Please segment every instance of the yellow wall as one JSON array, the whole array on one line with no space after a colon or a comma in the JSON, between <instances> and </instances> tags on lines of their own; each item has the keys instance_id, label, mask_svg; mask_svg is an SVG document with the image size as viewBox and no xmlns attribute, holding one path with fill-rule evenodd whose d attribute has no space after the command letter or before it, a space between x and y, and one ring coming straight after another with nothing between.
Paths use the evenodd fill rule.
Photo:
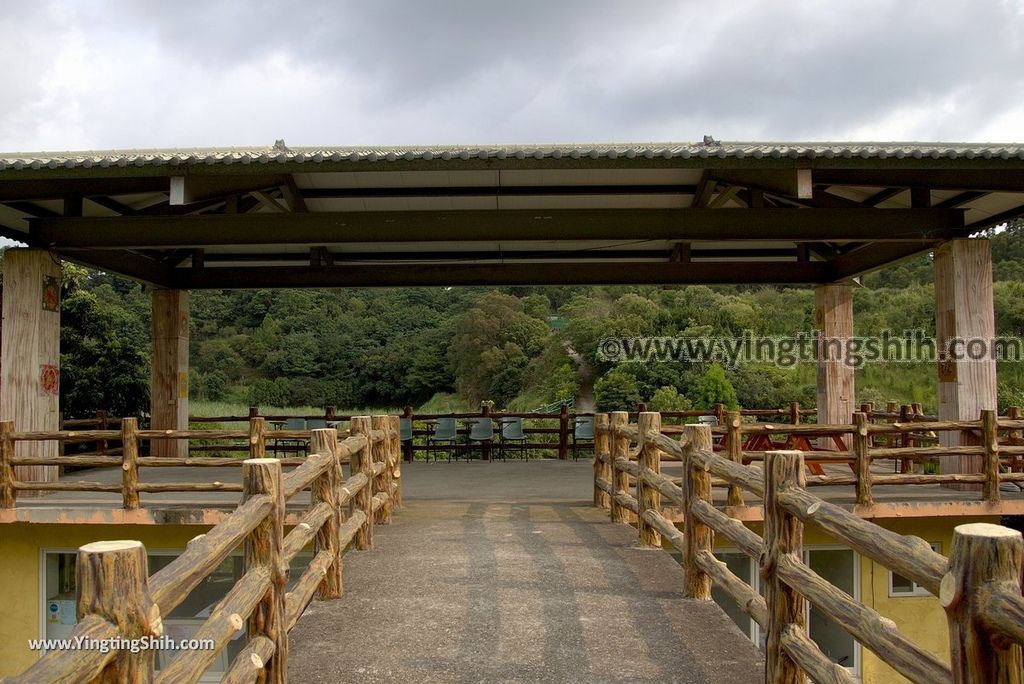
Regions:
<instances>
[{"instance_id":1,"label":"yellow wall","mask_svg":"<svg viewBox=\"0 0 1024 684\"><path fill-rule=\"evenodd\" d=\"M859 573L860 601L895 622L900 632L913 642L939 656L943 661L948 662L948 635L945 613L935 596L888 597L888 569L866 557L859 557ZM955 518L949 517L873 521L897 533L919 536L929 542L940 542L942 555L947 555L951 545L953 529L956 525L974 522L999 523L998 518ZM908 681L884 663L866 648L860 647L861 679L862 684L901 684ZM838 545L834 539L809 526L805 530L804 547ZM718 536L715 546L728 547L730 543ZM757 534L762 534L762 525L758 523L750 526Z\"/></svg>"},{"instance_id":2,"label":"yellow wall","mask_svg":"<svg viewBox=\"0 0 1024 684\"><path fill-rule=\"evenodd\" d=\"M158 525L128 525L122 526L71 524L55 525L13 523L0 526L0 677L20 673L36 661L38 654L29 650L27 640L44 637L39 630L43 605L41 595L41 549L74 548L93 541L123 539L141 540L148 549L182 549L190 539L209 530L204 526Z\"/></svg>"}]
</instances>

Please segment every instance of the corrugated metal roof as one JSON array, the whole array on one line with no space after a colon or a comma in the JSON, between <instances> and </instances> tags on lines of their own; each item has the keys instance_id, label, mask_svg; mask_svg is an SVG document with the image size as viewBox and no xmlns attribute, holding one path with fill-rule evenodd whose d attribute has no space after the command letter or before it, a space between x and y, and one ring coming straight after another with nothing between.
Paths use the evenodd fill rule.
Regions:
<instances>
[{"instance_id":1,"label":"corrugated metal roof","mask_svg":"<svg viewBox=\"0 0 1024 684\"><path fill-rule=\"evenodd\" d=\"M279 144L267 147L147 149L54 152L0 153L0 170L145 166L154 165L317 163L327 161L375 162L488 159L544 159L695 158L750 159L773 158L810 159L821 158L904 159L1024 159L1024 144L1015 143L818 142L724 142L594 144L356 147L289 147Z\"/></svg>"}]
</instances>

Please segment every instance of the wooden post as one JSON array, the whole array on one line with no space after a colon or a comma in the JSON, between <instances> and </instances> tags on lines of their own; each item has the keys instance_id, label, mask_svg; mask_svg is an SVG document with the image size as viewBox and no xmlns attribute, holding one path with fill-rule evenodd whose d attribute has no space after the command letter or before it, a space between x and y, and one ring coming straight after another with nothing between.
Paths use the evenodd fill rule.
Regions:
<instances>
[{"instance_id":1,"label":"wooden post","mask_svg":"<svg viewBox=\"0 0 1024 684\"><path fill-rule=\"evenodd\" d=\"M610 443L608 431L609 425L609 415L605 413L599 413L594 415L594 476L595 480L593 494L593 506L601 508L608 508L610 499L608 493L597 486L597 480L602 479L611 483L611 470L607 460L610 456Z\"/></svg>"},{"instance_id":2,"label":"wooden post","mask_svg":"<svg viewBox=\"0 0 1024 684\"><path fill-rule=\"evenodd\" d=\"M13 486L15 470L12 461L16 449L12 437L14 430L14 421L0 421L0 508L15 508L17 493Z\"/></svg>"},{"instance_id":3,"label":"wooden post","mask_svg":"<svg viewBox=\"0 0 1024 684\"><path fill-rule=\"evenodd\" d=\"M389 441L390 465L392 476L393 488L392 501L389 501L389 506L393 511L402 507L402 475L401 471L402 455L402 448L400 434L401 425L399 416L389 416L389 420L388 424L393 433Z\"/></svg>"},{"instance_id":4,"label":"wooden post","mask_svg":"<svg viewBox=\"0 0 1024 684\"><path fill-rule=\"evenodd\" d=\"M855 427L852 443L855 461L856 477L856 505L869 506L873 504L871 462L869 446L868 420L866 412L855 412L853 416Z\"/></svg>"},{"instance_id":5,"label":"wooden post","mask_svg":"<svg viewBox=\"0 0 1024 684\"><path fill-rule=\"evenodd\" d=\"M899 413L899 422L906 423L912 422L913 411L910 405L905 404L900 406ZM910 473L913 469L913 459L902 458L900 464L900 470L901 474ZM915 440L909 434L905 433L902 437L902 446L907 447L914 447L918 446Z\"/></svg>"},{"instance_id":6,"label":"wooden post","mask_svg":"<svg viewBox=\"0 0 1024 684\"><path fill-rule=\"evenodd\" d=\"M997 420L997 411L987 409L981 411L982 443L985 451L983 467L985 476L985 481L983 485L983 500L997 503L1000 499L1000 486L999 475L1000 463Z\"/></svg>"},{"instance_id":7,"label":"wooden post","mask_svg":"<svg viewBox=\"0 0 1024 684\"><path fill-rule=\"evenodd\" d=\"M621 523L629 523L628 510L617 504L614 498L617 494L627 492L629 485L629 474L615 467L614 462L617 458L628 458L629 452L629 439L614 432L616 428L626 426L629 418L628 412L622 411L617 411L610 414L609 427L611 431L610 438L610 450L612 461L612 495L610 503L610 518L612 522Z\"/></svg>"},{"instance_id":8,"label":"wooden post","mask_svg":"<svg viewBox=\"0 0 1024 684\"><path fill-rule=\"evenodd\" d=\"M259 416L259 406L249 406L248 409L248 417L251 419Z\"/></svg>"},{"instance_id":9,"label":"wooden post","mask_svg":"<svg viewBox=\"0 0 1024 684\"><path fill-rule=\"evenodd\" d=\"M132 510L140 507L138 488L139 479L138 466L139 447L138 440L138 426L136 417L124 417L121 424L122 458L122 486L123 508Z\"/></svg>"},{"instance_id":10,"label":"wooden post","mask_svg":"<svg viewBox=\"0 0 1024 684\"><path fill-rule=\"evenodd\" d=\"M355 508L364 512L366 519L365 523L361 526L355 538L356 548L360 550L370 550L373 545L373 537L374 515L372 510L373 480L371 420L368 416L353 416L350 422L350 432L351 436L364 435L366 439L366 445L352 454L350 462L350 474L362 473L367 477L368 483L358 491L355 497Z\"/></svg>"},{"instance_id":11,"label":"wooden post","mask_svg":"<svg viewBox=\"0 0 1024 684\"><path fill-rule=\"evenodd\" d=\"M697 499L712 505L712 492L710 474L697 464L693 457L695 451L711 452L713 447L711 429L706 425L686 425L684 429L683 439L687 442L683 452L683 476L682 480L685 548L683 552L684 583L684 598L711 601L712 579L700 569L697 559L704 552L712 552L714 544L713 530L701 522L693 515L691 503ZM740 416L738 412L730 412L730 415Z\"/></svg>"},{"instance_id":12,"label":"wooden post","mask_svg":"<svg viewBox=\"0 0 1024 684\"><path fill-rule=\"evenodd\" d=\"M97 429L104 431L108 429L108 416L106 410L101 409L96 411L97 425ZM96 444L96 451L100 454L105 454L108 447L107 440L98 440Z\"/></svg>"},{"instance_id":13,"label":"wooden post","mask_svg":"<svg viewBox=\"0 0 1024 684\"><path fill-rule=\"evenodd\" d=\"M55 254L40 249L9 248L3 254L2 337L0 356L0 404L4 419L12 420L20 431L57 431L60 425L59 388L59 357L61 262ZM51 482L58 480L58 465L34 465L14 467L17 480L27 482ZM19 442L14 446L18 457L58 457L59 450L57 441ZM21 496L33 496L36 492L22 492Z\"/></svg>"},{"instance_id":14,"label":"wooden post","mask_svg":"<svg viewBox=\"0 0 1024 684\"><path fill-rule=\"evenodd\" d=\"M79 620L94 614L117 626L117 636L122 639L158 638L164 633L159 607L154 603L148 589L148 567L145 547L141 542L132 540L96 542L79 547L76 564L77 612ZM151 682L153 678L155 649L142 649L135 653L128 649L121 649L116 658L104 670L97 682Z\"/></svg>"},{"instance_id":15,"label":"wooden post","mask_svg":"<svg viewBox=\"0 0 1024 684\"><path fill-rule=\"evenodd\" d=\"M736 463L742 464L743 456L742 417L740 411L731 411L726 414L725 423L728 431L726 439L726 443L729 459ZM739 486L730 484L728 488L727 505L732 506L744 506L745 502L742 490Z\"/></svg>"},{"instance_id":16,"label":"wooden post","mask_svg":"<svg viewBox=\"0 0 1024 684\"><path fill-rule=\"evenodd\" d=\"M718 423L722 424L724 421L725 412L726 408L724 404L719 402L714 404L713 409L713 413Z\"/></svg>"},{"instance_id":17,"label":"wooden post","mask_svg":"<svg viewBox=\"0 0 1024 684\"><path fill-rule=\"evenodd\" d=\"M942 579L939 598L947 613L950 643L950 658L954 682L958 684L1019 684L1022 680L1022 650L1020 645L991 628L987 618L994 598L1003 592L1020 597L1024 549L1021 533L1001 526L984 523L961 524L955 528L950 556L950 570Z\"/></svg>"},{"instance_id":18,"label":"wooden post","mask_svg":"<svg viewBox=\"0 0 1024 684\"><path fill-rule=\"evenodd\" d=\"M266 428L265 419L261 417L250 418L249 425L249 450L250 458L257 459L265 457L265 438Z\"/></svg>"},{"instance_id":19,"label":"wooden post","mask_svg":"<svg viewBox=\"0 0 1024 684\"><path fill-rule=\"evenodd\" d=\"M801 417L800 406L799 402L794 401L790 403L790 423L793 425L799 425L801 421Z\"/></svg>"},{"instance_id":20,"label":"wooden post","mask_svg":"<svg viewBox=\"0 0 1024 684\"><path fill-rule=\"evenodd\" d=\"M275 653L266 665L266 682L273 684L282 684L286 681L288 648L288 641L286 629L285 592L288 569L282 559L284 505L280 460L271 458L253 458L243 461L243 501L258 495L269 495L274 504L266 516L246 538L244 544L244 566L246 571L265 567L271 578L271 586L264 597L251 614L247 623L247 635L250 640L262 635L275 643Z\"/></svg>"},{"instance_id":21,"label":"wooden post","mask_svg":"<svg viewBox=\"0 0 1024 684\"><path fill-rule=\"evenodd\" d=\"M152 363L150 399L151 407L151 429L187 430L188 426L188 398L189 382L188 371L189 319L189 293L185 290L154 289L152 293ZM188 440L162 439L151 441L151 456L182 457L188 456Z\"/></svg>"},{"instance_id":22,"label":"wooden post","mask_svg":"<svg viewBox=\"0 0 1024 684\"><path fill-rule=\"evenodd\" d=\"M327 405L325 408L325 421L334 421L335 419L336 407L332 405Z\"/></svg>"},{"instance_id":23,"label":"wooden post","mask_svg":"<svg viewBox=\"0 0 1024 684\"><path fill-rule=\"evenodd\" d=\"M386 435L381 441L374 445L372 452L374 462L384 463L384 468L374 483L374 492L385 492L389 498L387 502L380 506L375 515L375 524L391 524L391 506L390 502L392 475L389 463L389 439ZM374 415L371 419L372 429L387 432L389 425L389 421L386 415Z\"/></svg>"},{"instance_id":24,"label":"wooden post","mask_svg":"<svg viewBox=\"0 0 1024 684\"><path fill-rule=\"evenodd\" d=\"M934 251L933 265L935 289L936 337L939 360L937 365L938 385L938 420L976 421L981 411L997 409L996 362L991 356L972 358L972 340L983 340L987 349L995 335L991 250L988 239L956 239L941 244ZM939 457L942 473L982 473L984 468L982 455L953 455ZM941 446L977 445L980 439L969 432L939 432ZM945 486L960 489L977 489L977 484L952 483Z\"/></svg>"},{"instance_id":25,"label":"wooden post","mask_svg":"<svg viewBox=\"0 0 1024 684\"><path fill-rule=\"evenodd\" d=\"M841 424L846 422L854 411L855 399L854 366L845 363L844 350L846 341L853 336L853 289L849 284L818 285L815 289L815 320L819 337L817 347L817 423L822 424ZM828 438L820 438L819 443L822 448L831 449L835 447Z\"/></svg>"},{"instance_id":26,"label":"wooden post","mask_svg":"<svg viewBox=\"0 0 1024 684\"><path fill-rule=\"evenodd\" d=\"M310 450L311 454L322 453L332 454L333 460L331 467L313 481L311 489L311 507L325 502L332 510L332 514L323 524L315 536L314 547L314 557L321 551L328 551L333 559L333 563L327 570L318 588L317 596L320 600L337 598L341 595L343 550L340 545L341 509L337 504L341 483L341 466L338 459L337 448L337 431L333 428L316 429L311 432Z\"/></svg>"},{"instance_id":27,"label":"wooden post","mask_svg":"<svg viewBox=\"0 0 1024 684\"><path fill-rule=\"evenodd\" d=\"M660 475L660 451L648 438L647 433L652 431L661 432L661 414L656 412L644 412L638 416L638 440L641 446L638 461L637 493L638 513L638 534L640 546L661 547L661 534L644 520L644 513L648 508L660 513L660 491L644 483L642 476L647 469Z\"/></svg>"},{"instance_id":28,"label":"wooden post","mask_svg":"<svg viewBox=\"0 0 1024 684\"><path fill-rule=\"evenodd\" d=\"M560 410L559 417L559 460L568 460L569 442L569 416L567 404L563 403Z\"/></svg>"},{"instance_id":29,"label":"wooden post","mask_svg":"<svg viewBox=\"0 0 1024 684\"><path fill-rule=\"evenodd\" d=\"M790 624L803 633L806 625L805 599L777 576L778 559L787 554L802 558L803 523L776 504L777 495L785 490L805 487L803 454L798 451L774 451L766 453L764 468L765 488L764 511L764 549L761 560L761 575L766 583L766 601L768 608L768 621L766 651L766 684L803 684L805 678L799 666L782 650L781 636Z\"/></svg>"}]
</instances>

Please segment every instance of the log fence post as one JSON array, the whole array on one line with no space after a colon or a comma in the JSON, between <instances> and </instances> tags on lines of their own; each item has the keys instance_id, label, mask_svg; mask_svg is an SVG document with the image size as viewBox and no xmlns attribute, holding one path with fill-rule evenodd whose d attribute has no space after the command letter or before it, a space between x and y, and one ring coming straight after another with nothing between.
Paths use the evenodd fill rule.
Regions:
<instances>
[{"instance_id":1,"label":"log fence post","mask_svg":"<svg viewBox=\"0 0 1024 684\"><path fill-rule=\"evenodd\" d=\"M901 405L899 411L899 423L908 423L912 421L913 411L911 405ZM913 468L913 460L906 458L900 458L900 473L904 474L912 472ZM902 439L902 447L917 447L916 442L910 433L904 433Z\"/></svg>"},{"instance_id":2,"label":"log fence post","mask_svg":"<svg viewBox=\"0 0 1024 684\"><path fill-rule=\"evenodd\" d=\"M660 451L648 437L648 432L661 432L661 414L656 412L644 412L638 416L638 441L640 445L636 483L638 511L638 537L641 546L661 548L661 534L645 520L644 513L648 510L653 510L657 513L661 514L660 501L661 495L657 489L644 482L644 475L648 470L660 475Z\"/></svg>"},{"instance_id":3,"label":"log fence post","mask_svg":"<svg viewBox=\"0 0 1024 684\"><path fill-rule=\"evenodd\" d=\"M560 410L559 417L559 460L568 460L569 440L569 414L567 404L563 403Z\"/></svg>"},{"instance_id":4,"label":"log fence post","mask_svg":"<svg viewBox=\"0 0 1024 684\"><path fill-rule=\"evenodd\" d=\"M322 600L340 597L342 585L342 566L343 550L340 545L341 509L337 502L341 485L341 470L337 450L337 430L333 428L313 429L311 434L310 453L328 453L332 459L331 465L313 481L311 489L311 508L323 502L328 505L332 512L319 529L314 540L314 556L323 551L327 551L333 559L332 565L328 568L318 588L317 597Z\"/></svg>"},{"instance_id":5,"label":"log fence post","mask_svg":"<svg viewBox=\"0 0 1024 684\"><path fill-rule=\"evenodd\" d=\"M374 415L371 419L372 430L384 432L384 437L378 442L374 444L371 452L374 462L383 464L383 469L379 476L375 477L374 492L384 492L388 498L378 509L375 514L375 524L391 524L391 507L390 503L392 478L389 463L390 458L388 453L390 441L387 432L390 423L386 415Z\"/></svg>"},{"instance_id":6,"label":"log fence post","mask_svg":"<svg viewBox=\"0 0 1024 684\"><path fill-rule=\"evenodd\" d=\"M163 625L159 608L153 600L148 589L148 567L146 550L141 542L132 540L95 542L79 547L76 563L77 613L79 621L91 615L99 616L116 626L118 639L160 638L163 634ZM139 649L137 653L132 653L132 649L124 648L119 650L115 659L104 668L97 681L104 682L152 682L154 673L155 649Z\"/></svg>"},{"instance_id":7,"label":"log fence post","mask_svg":"<svg viewBox=\"0 0 1024 684\"><path fill-rule=\"evenodd\" d=\"M610 504L610 521L618 523L624 523L629 522L627 509L625 509L616 502L615 496L621 493L627 493L629 484L628 473L618 468L615 464L615 458L628 458L629 450L629 439L618 434L615 430L628 424L629 413L622 411L611 412L609 424L611 443L610 447L612 480L612 490Z\"/></svg>"},{"instance_id":8,"label":"log fence post","mask_svg":"<svg viewBox=\"0 0 1024 684\"><path fill-rule=\"evenodd\" d=\"M601 479L611 483L611 470L606 460L610 458L609 437L608 431L609 425L609 416L605 413L599 413L594 415L594 475L593 506L601 508L609 508L609 493L598 487L597 481Z\"/></svg>"},{"instance_id":9,"label":"log fence post","mask_svg":"<svg viewBox=\"0 0 1024 684\"><path fill-rule=\"evenodd\" d=\"M123 508L130 510L138 509L140 505L138 489L139 479L138 459L139 453L138 426L137 417L124 417L121 422L122 460L122 490Z\"/></svg>"},{"instance_id":10,"label":"log fence post","mask_svg":"<svg viewBox=\"0 0 1024 684\"><path fill-rule=\"evenodd\" d=\"M990 409L981 411L982 442L984 450L984 457L983 470L985 477L982 496L984 501L996 503L1001 499L999 474L1000 470L1000 460L998 438L997 412Z\"/></svg>"},{"instance_id":11,"label":"log fence post","mask_svg":"<svg viewBox=\"0 0 1024 684\"><path fill-rule=\"evenodd\" d=\"M96 411L97 424L97 428L104 431L108 429L108 416L106 410L101 409ZM103 439L97 441L96 446L97 453L101 455L106 454L108 446L107 440Z\"/></svg>"},{"instance_id":12,"label":"log fence post","mask_svg":"<svg viewBox=\"0 0 1024 684\"><path fill-rule=\"evenodd\" d=\"M800 451L772 451L765 454L764 473L765 488L764 507L764 545L760 562L760 573L766 584L766 601L768 608L768 621L766 651L766 684L804 684L805 678L799 667L782 649L782 635L790 625L802 633L806 627L805 599L778 577L777 569L781 556L790 555L802 560L803 523L776 503L777 495L785 490L805 487L804 462Z\"/></svg>"},{"instance_id":13,"label":"log fence post","mask_svg":"<svg viewBox=\"0 0 1024 684\"><path fill-rule=\"evenodd\" d=\"M401 508L402 504L402 477L401 473L402 455L402 449L400 433L401 428L400 417L396 416L389 416L388 424L393 434L389 441L389 446L391 477L393 485L392 499L389 503L389 511Z\"/></svg>"},{"instance_id":14,"label":"log fence post","mask_svg":"<svg viewBox=\"0 0 1024 684\"><path fill-rule=\"evenodd\" d=\"M367 416L353 416L350 423L350 434L353 436L364 435L366 442L365 446L351 454L350 467L351 474L362 473L367 477L367 483L356 494L354 502L355 509L362 510L366 517L355 538L356 548L360 550L368 550L372 548L373 542L373 535L374 515L372 510L373 480L371 419Z\"/></svg>"},{"instance_id":15,"label":"log fence post","mask_svg":"<svg viewBox=\"0 0 1024 684\"><path fill-rule=\"evenodd\" d=\"M710 425L686 425L684 429L683 437L687 442L683 450L683 477L682 481L685 548L683 552L684 584L684 598L711 601L712 579L700 569L697 559L704 552L712 553L714 542L713 530L698 520L692 511L692 502L698 499L712 505L712 492L710 474L695 462L694 453L698 451L711 452L713 447Z\"/></svg>"},{"instance_id":16,"label":"log fence post","mask_svg":"<svg viewBox=\"0 0 1024 684\"><path fill-rule=\"evenodd\" d=\"M986 618L995 598L1001 593L1021 594L1024 542L1020 532L989 523L972 523L957 526L954 530L949 571L941 580L939 599L947 613L950 643L950 658L954 684L1019 684L1022 680L1022 647L992 628Z\"/></svg>"},{"instance_id":17,"label":"log fence post","mask_svg":"<svg viewBox=\"0 0 1024 684\"><path fill-rule=\"evenodd\" d=\"M727 429L726 444L729 460L742 465L743 457L742 418L740 411L729 411L726 415L725 422ZM741 488L733 483L728 486L727 501L727 506L745 506L744 496Z\"/></svg>"},{"instance_id":18,"label":"log fence post","mask_svg":"<svg viewBox=\"0 0 1024 684\"><path fill-rule=\"evenodd\" d=\"M249 422L249 452L250 458L255 459L264 458L266 453L266 442L265 438L266 428L265 419L261 417L250 417Z\"/></svg>"},{"instance_id":19,"label":"log fence post","mask_svg":"<svg viewBox=\"0 0 1024 684\"><path fill-rule=\"evenodd\" d=\"M258 406L249 406L248 409L248 418L252 419L259 416L259 410Z\"/></svg>"},{"instance_id":20,"label":"log fence post","mask_svg":"<svg viewBox=\"0 0 1024 684\"><path fill-rule=\"evenodd\" d=\"M7 509L16 507L16 492L14 485L15 474L13 463L15 448L13 437L14 429L14 421L0 421L0 508Z\"/></svg>"},{"instance_id":21,"label":"log fence post","mask_svg":"<svg viewBox=\"0 0 1024 684\"><path fill-rule=\"evenodd\" d=\"M853 433L852 446L854 454L856 475L856 501L857 505L869 506L873 504L871 462L869 446L868 420L866 412L860 411L853 414L855 428Z\"/></svg>"},{"instance_id":22,"label":"log fence post","mask_svg":"<svg viewBox=\"0 0 1024 684\"><path fill-rule=\"evenodd\" d=\"M259 495L268 495L273 503L266 517L246 537L244 543L244 570L266 569L272 580L266 594L247 619L247 636L249 640L262 636L276 644L274 654L265 665L265 681L271 684L282 684L286 681L288 650L286 622L285 588L289 571L282 557L284 505L280 460L272 458L253 458L243 461L243 501ZM262 419L257 418L252 421L262 423Z\"/></svg>"},{"instance_id":23,"label":"log fence post","mask_svg":"<svg viewBox=\"0 0 1024 684\"><path fill-rule=\"evenodd\" d=\"M713 414L715 417L718 424L722 424L724 421L724 419L726 408L724 404L719 402L714 404L713 409Z\"/></svg>"},{"instance_id":24,"label":"log fence post","mask_svg":"<svg viewBox=\"0 0 1024 684\"><path fill-rule=\"evenodd\" d=\"M799 425L801 421L801 415L800 406L799 402L794 401L790 403L790 423L793 425Z\"/></svg>"}]
</instances>

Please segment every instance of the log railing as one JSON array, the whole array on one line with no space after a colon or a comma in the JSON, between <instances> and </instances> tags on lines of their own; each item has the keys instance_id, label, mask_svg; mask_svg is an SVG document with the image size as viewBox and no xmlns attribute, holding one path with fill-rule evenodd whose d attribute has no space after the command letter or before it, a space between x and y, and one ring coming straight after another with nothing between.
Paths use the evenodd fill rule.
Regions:
<instances>
[{"instance_id":1,"label":"log railing","mask_svg":"<svg viewBox=\"0 0 1024 684\"><path fill-rule=\"evenodd\" d=\"M139 495L143 493L187 492L244 492L241 482L143 482L139 473L143 468L191 467L244 467L242 458L201 456L175 457L144 456L140 454L142 444L147 441L173 439L242 441L248 453L266 454L268 441L285 438L316 440L317 431L281 430L267 431L264 417L248 418L248 430L139 430L136 418L119 418L120 430L64 430L53 432L18 432L12 421L0 421L0 509L15 507L18 492L119 492L122 496L122 508L135 509L140 507ZM121 471L121 481L116 483L82 480L65 480L42 482L23 481L17 478L17 467L32 465L70 465L88 467L118 467ZM65 443L117 439L122 445L118 455L85 454L57 456L19 455L16 445L46 441ZM378 426L371 431L376 442L384 439L398 441L398 416L377 416ZM280 458L282 466L307 467L312 457ZM400 458L387 469L389 482L400 482ZM339 447L341 463L349 463L349 450Z\"/></svg>"},{"instance_id":2,"label":"log railing","mask_svg":"<svg viewBox=\"0 0 1024 684\"><path fill-rule=\"evenodd\" d=\"M639 544L660 547L665 540L682 554L685 597L710 601L712 584L717 586L767 632L766 681L770 684L794 684L805 681L853 683L853 675L822 653L806 633L806 603L810 603L899 673L915 682L1020 682L1023 675L1021 645L1024 641L1024 602L1021 579L1024 568L1024 542L1019 532L995 525L978 523L957 526L949 559L934 551L921 537L899 535L809 493L802 451L766 451L761 466L742 464L712 450L712 431L706 426L686 426L680 441L661 432L658 414L641 414L637 426L630 426L625 412L596 417L598 454L595 460L595 504L609 508L612 522L637 522ZM948 615L951 659L949 665L899 632L893 622L829 583L802 561L803 525L813 525L837 541L936 594ZM764 513L763 538L712 504L713 479L761 499ZM759 563L766 590L764 598L712 555L716 534ZM678 482L660 473L661 460L682 461L683 476ZM684 512L681 531L662 513L662 503L679 507ZM636 479L635 497L629 490L629 476ZM958 423L954 429L974 429Z\"/></svg>"},{"instance_id":3,"label":"log railing","mask_svg":"<svg viewBox=\"0 0 1024 684\"><path fill-rule=\"evenodd\" d=\"M189 593L239 546L244 548L244 573L192 637L213 645L210 649L183 650L163 669L154 675L153 649L112 648L106 654L99 649L49 651L24 673L4 680L7 684L108 681L155 682L196 682L239 631L246 626L246 645L233 660L222 682L285 682L288 653L288 634L313 598L330 599L341 596L343 556L354 539L359 549L371 549L374 512L388 511L376 521L386 525L399 487L398 480L382 475L401 459L397 444L397 416L381 417L353 417L351 436L339 441L335 429L313 430L311 454L300 466L283 475L280 459L266 458L262 440L251 441L250 458L242 461L242 503L219 524L190 542L183 553L162 570L149 577L145 547L138 541L102 541L80 547L77 560L78 622L69 639L159 639L163 633L162 621ZM307 488L311 491L310 503L298 524L284 535L284 507L288 500ZM285 592L290 564L300 551L312 543L313 557L289 592ZM349 478L343 478L342 462L350 462Z\"/></svg>"}]
</instances>

